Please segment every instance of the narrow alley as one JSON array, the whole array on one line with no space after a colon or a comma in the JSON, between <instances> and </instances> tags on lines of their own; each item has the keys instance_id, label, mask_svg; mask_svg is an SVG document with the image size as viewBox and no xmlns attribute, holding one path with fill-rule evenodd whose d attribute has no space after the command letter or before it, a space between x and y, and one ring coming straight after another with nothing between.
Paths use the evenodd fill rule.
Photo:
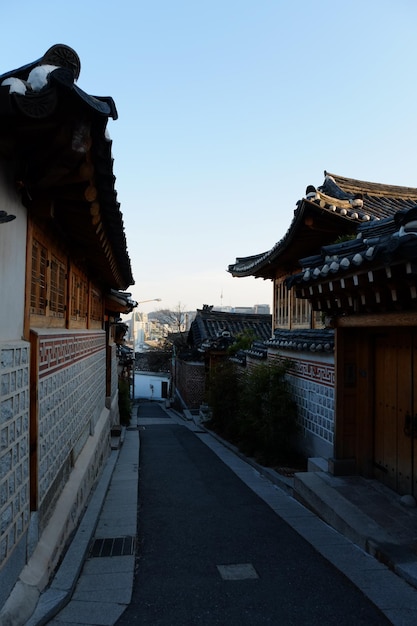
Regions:
<instances>
[{"instance_id":1,"label":"narrow alley","mask_svg":"<svg viewBox=\"0 0 417 626\"><path fill-rule=\"evenodd\" d=\"M132 602L118 622L118 626L149 625L200 625L313 624L385 624L389 622L350 581L304 540L234 473L205 443L213 437L205 432L194 432L169 418L167 413L156 404L140 404L138 419L141 443L139 502L139 537L137 571ZM257 481L266 482L249 466L246 470ZM273 487L278 497L291 498Z\"/></svg>"},{"instance_id":2,"label":"narrow alley","mask_svg":"<svg viewBox=\"0 0 417 626\"><path fill-rule=\"evenodd\" d=\"M99 484L104 504L97 505L98 522L88 531L82 527L72 544L68 559L45 598L44 607L33 616L28 626L114 626L216 626L251 626L270 624L275 626L380 625L411 626L416 623L417 591L385 566L328 525L199 425L184 419L157 402L139 402L136 422L127 429L123 445L111 459L107 486ZM68 575L81 551L82 544L88 545L85 562L77 582Z\"/></svg>"}]
</instances>

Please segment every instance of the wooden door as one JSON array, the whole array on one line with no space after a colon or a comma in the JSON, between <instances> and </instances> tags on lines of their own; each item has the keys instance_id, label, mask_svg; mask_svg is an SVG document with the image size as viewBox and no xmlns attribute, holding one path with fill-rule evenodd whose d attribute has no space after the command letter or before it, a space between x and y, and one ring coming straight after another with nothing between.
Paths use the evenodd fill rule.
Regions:
<instances>
[{"instance_id":1,"label":"wooden door","mask_svg":"<svg viewBox=\"0 0 417 626\"><path fill-rule=\"evenodd\" d=\"M396 330L375 336L375 395L374 464L376 477L389 487L401 494L414 494L417 475L414 454L414 446L417 435L416 406L417 395L414 368L417 363L415 341L411 330Z\"/></svg>"}]
</instances>

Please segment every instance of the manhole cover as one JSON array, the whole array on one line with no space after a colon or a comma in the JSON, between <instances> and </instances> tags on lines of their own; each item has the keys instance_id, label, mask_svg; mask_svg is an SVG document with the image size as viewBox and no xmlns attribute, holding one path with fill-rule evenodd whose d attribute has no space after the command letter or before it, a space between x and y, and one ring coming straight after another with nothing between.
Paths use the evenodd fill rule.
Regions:
<instances>
[{"instance_id":1,"label":"manhole cover","mask_svg":"<svg viewBox=\"0 0 417 626\"><path fill-rule=\"evenodd\" d=\"M252 564L248 563L249 564L237 564L221 565L217 565L217 568L221 576L224 580L239 580L254 579L258 579L259 577L255 569Z\"/></svg>"}]
</instances>

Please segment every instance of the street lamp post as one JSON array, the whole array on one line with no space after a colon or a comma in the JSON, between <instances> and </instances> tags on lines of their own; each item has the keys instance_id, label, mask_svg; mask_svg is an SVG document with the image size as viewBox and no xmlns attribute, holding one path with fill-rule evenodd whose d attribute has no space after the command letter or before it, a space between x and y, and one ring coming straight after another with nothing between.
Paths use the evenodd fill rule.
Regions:
<instances>
[{"instance_id":1,"label":"street lamp post","mask_svg":"<svg viewBox=\"0 0 417 626\"><path fill-rule=\"evenodd\" d=\"M135 381L136 361L135 338L135 313L132 313L132 320L133 321L132 328L132 333L133 355L133 364L134 362L133 368L132 391L132 399L134 402L135 396ZM150 299L137 302L137 306L144 303L151 302L160 302L162 298L153 298L155 299Z\"/></svg>"}]
</instances>

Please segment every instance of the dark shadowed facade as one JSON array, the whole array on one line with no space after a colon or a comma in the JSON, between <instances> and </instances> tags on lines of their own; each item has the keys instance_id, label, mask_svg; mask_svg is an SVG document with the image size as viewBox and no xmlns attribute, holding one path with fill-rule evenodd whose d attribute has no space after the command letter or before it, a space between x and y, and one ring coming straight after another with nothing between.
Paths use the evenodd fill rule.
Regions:
<instances>
[{"instance_id":1,"label":"dark shadowed facade","mask_svg":"<svg viewBox=\"0 0 417 626\"><path fill-rule=\"evenodd\" d=\"M0 76L0 361L1 365L0 410L1 445L0 450L0 607L18 579L39 592L45 587L86 504L90 492L110 452L110 430L119 421L117 351L115 332L120 314L130 312L135 305L123 291L133 282L121 211L117 198L110 140L106 131L109 118L118 119L113 98L88 95L76 85L81 66L77 53L66 45L55 45L40 59ZM38 571L32 564L41 544L48 571ZM73 486L69 496L64 494L70 480ZM55 532L45 538L43 534L53 528Z\"/></svg>"},{"instance_id":2,"label":"dark shadowed facade","mask_svg":"<svg viewBox=\"0 0 417 626\"><path fill-rule=\"evenodd\" d=\"M301 442L307 455L324 457L334 473L359 473L377 478L401 493L414 493L417 476L414 447L415 414L414 347L417 318L415 273L416 253L416 221L417 189L360 181L325 172L325 180L320 187L308 186L304 197L296 203L293 219L284 237L268 252L238 259L228 269L234 277L252 276L271 280L274 298L272 339L267 342L269 359L289 358L293 364L288 377L297 403L302 435Z\"/></svg>"}]
</instances>

